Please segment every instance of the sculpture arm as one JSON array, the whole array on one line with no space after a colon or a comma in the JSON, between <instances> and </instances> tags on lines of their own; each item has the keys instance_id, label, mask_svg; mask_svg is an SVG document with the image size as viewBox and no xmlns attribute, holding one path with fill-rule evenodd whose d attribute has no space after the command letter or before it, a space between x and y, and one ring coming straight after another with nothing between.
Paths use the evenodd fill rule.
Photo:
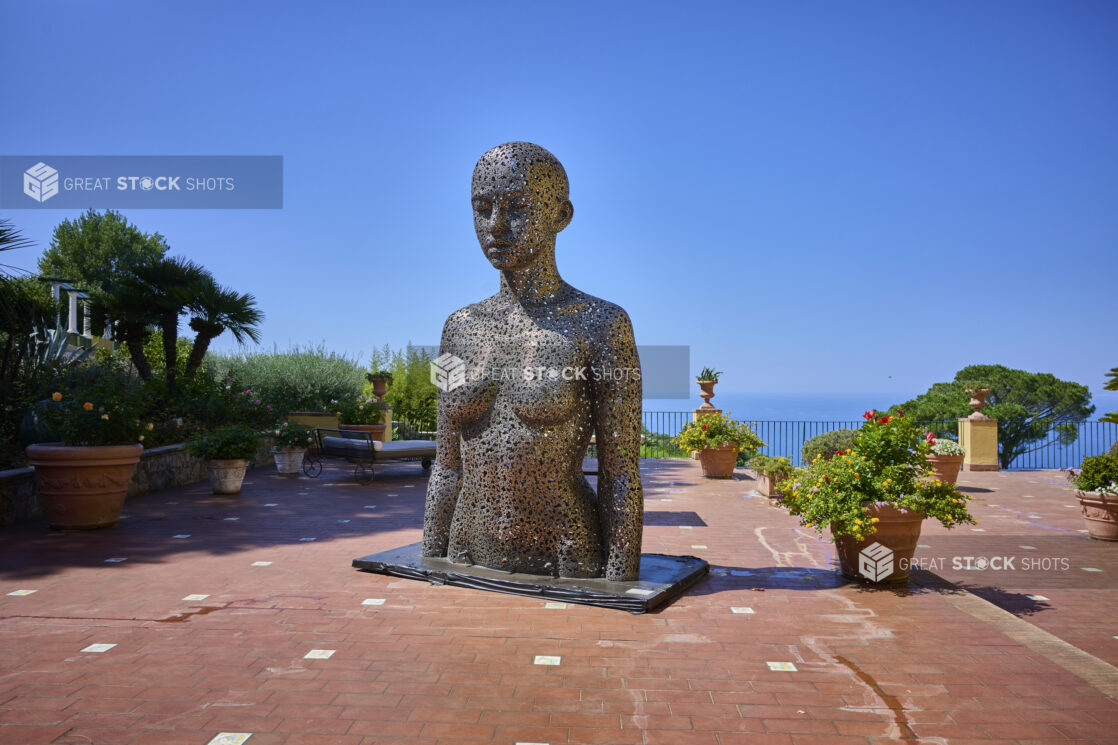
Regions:
<instances>
[{"instance_id":1,"label":"sculpture arm","mask_svg":"<svg viewBox=\"0 0 1118 745\"><path fill-rule=\"evenodd\" d=\"M426 557L445 557L447 553L450 529L462 480L462 469L459 432L457 425L452 421L445 399L446 393L440 389L438 397L437 428L436 440L437 444L436 456L428 485L425 509L422 555ZM441 351L448 351L451 319L448 319L443 335Z\"/></svg>"},{"instance_id":2,"label":"sculpture arm","mask_svg":"<svg viewBox=\"0 0 1118 745\"><path fill-rule=\"evenodd\" d=\"M617 581L635 580L639 577L643 518L643 496L639 470L642 394L639 361L630 320L622 309L616 307L613 317L606 322L594 346L591 381L595 388L594 419L598 460L598 511L606 578Z\"/></svg>"}]
</instances>

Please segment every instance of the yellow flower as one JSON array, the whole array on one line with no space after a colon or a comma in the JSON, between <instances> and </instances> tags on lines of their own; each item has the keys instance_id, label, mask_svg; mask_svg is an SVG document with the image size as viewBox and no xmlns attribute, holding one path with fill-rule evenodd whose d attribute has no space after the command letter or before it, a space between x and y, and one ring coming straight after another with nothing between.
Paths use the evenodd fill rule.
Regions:
<instances>
[{"instance_id":1,"label":"yellow flower","mask_svg":"<svg viewBox=\"0 0 1118 745\"><path fill-rule=\"evenodd\" d=\"M58 402L62 400L62 394L59 392L54 392L52 395L52 400L56 402Z\"/></svg>"},{"instance_id":2,"label":"yellow flower","mask_svg":"<svg viewBox=\"0 0 1118 745\"><path fill-rule=\"evenodd\" d=\"M152 431L154 426L153 423L149 422L146 426L146 430L148 431Z\"/></svg>"},{"instance_id":3,"label":"yellow flower","mask_svg":"<svg viewBox=\"0 0 1118 745\"><path fill-rule=\"evenodd\" d=\"M879 522L879 518L874 517L870 519L872 523L877 523Z\"/></svg>"},{"instance_id":4,"label":"yellow flower","mask_svg":"<svg viewBox=\"0 0 1118 745\"><path fill-rule=\"evenodd\" d=\"M107 420L109 419L109 415L107 414L102 414L101 419L103 420Z\"/></svg>"},{"instance_id":5,"label":"yellow flower","mask_svg":"<svg viewBox=\"0 0 1118 745\"><path fill-rule=\"evenodd\" d=\"M85 402L83 405L83 409L87 411L91 411L94 407L92 403L90 402Z\"/></svg>"},{"instance_id":6,"label":"yellow flower","mask_svg":"<svg viewBox=\"0 0 1118 745\"><path fill-rule=\"evenodd\" d=\"M140 435L138 439L142 442L144 439L144 435Z\"/></svg>"},{"instance_id":7,"label":"yellow flower","mask_svg":"<svg viewBox=\"0 0 1118 745\"><path fill-rule=\"evenodd\" d=\"M861 521L859 520L855 520L854 523L856 526L860 526L861 525Z\"/></svg>"}]
</instances>

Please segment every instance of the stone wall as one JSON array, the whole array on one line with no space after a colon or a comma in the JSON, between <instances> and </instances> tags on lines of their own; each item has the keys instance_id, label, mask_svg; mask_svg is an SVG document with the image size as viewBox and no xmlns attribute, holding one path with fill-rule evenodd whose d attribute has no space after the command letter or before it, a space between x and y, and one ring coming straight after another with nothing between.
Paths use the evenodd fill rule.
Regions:
<instances>
[{"instance_id":1,"label":"stone wall","mask_svg":"<svg viewBox=\"0 0 1118 745\"><path fill-rule=\"evenodd\" d=\"M190 455L183 444L177 444L144 450L128 490L128 498L160 490L207 480L208 476L205 461ZM37 518L42 514L38 491L34 477L34 468L28 467L0 472L0 526ZM272 460L270 452L271 438L262 438L255 459L255 465L271 466Z\"/></svg>"}]
</instances>

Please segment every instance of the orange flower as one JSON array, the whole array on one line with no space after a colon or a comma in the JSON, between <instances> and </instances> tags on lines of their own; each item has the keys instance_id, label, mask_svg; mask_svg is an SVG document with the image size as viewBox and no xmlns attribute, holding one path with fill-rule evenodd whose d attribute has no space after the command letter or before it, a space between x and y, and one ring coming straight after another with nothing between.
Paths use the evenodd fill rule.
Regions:
<instances>
[{"instance_id":1,"label":"orange flower","mask_svg":"<svg viewBox=\"0 0 1118 745\"><path fill-rule=\"evenodd\" d=\"M52 400L56 402L58 402L62 400L62 394L59 392L54 392L52 395Z\"/></svg>"},{"instance_id":2,"label":"orange flower","mask_svg":"<svg viewBox=\"0 0 1118 745\"><path fill-rule=\"evenodd\" d=\"M83 405L84 410L89 411L91 411L94 407L92 403L90 402L85 402Z\"/></svg>"}]
</instances>

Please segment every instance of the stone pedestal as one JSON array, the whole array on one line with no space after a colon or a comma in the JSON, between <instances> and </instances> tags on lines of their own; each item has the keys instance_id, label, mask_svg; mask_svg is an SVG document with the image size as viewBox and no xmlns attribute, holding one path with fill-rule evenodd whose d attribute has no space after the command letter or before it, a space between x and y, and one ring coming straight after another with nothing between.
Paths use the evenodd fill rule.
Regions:
<instances>
[{"instance_id":1,"label":"stone pedestal","mask_svg":"<svg viewBox=\"0 0 1118 745\"><path fill-rule=\"evenodd\" d=\"M383 440L385 442L391 441L393 436L392 429L392 421L393 411L391 407L386 407L383 412L383 421L386 426L384 431Z\"/></svg>"},{"instance_id":2,"label":"stone pedestal","mask_svg":"<svg viewBox=\"0 0 1118 745\"><path fill-rule=\"evenodd\" d=\"M962 418L958 419L959 431L959 442L966 451L962 470L971 471L1000 471L998 455L997 428L997 420L984 417L977 419L973 414L971 418Z\"/></svg>"}]
</instances>

